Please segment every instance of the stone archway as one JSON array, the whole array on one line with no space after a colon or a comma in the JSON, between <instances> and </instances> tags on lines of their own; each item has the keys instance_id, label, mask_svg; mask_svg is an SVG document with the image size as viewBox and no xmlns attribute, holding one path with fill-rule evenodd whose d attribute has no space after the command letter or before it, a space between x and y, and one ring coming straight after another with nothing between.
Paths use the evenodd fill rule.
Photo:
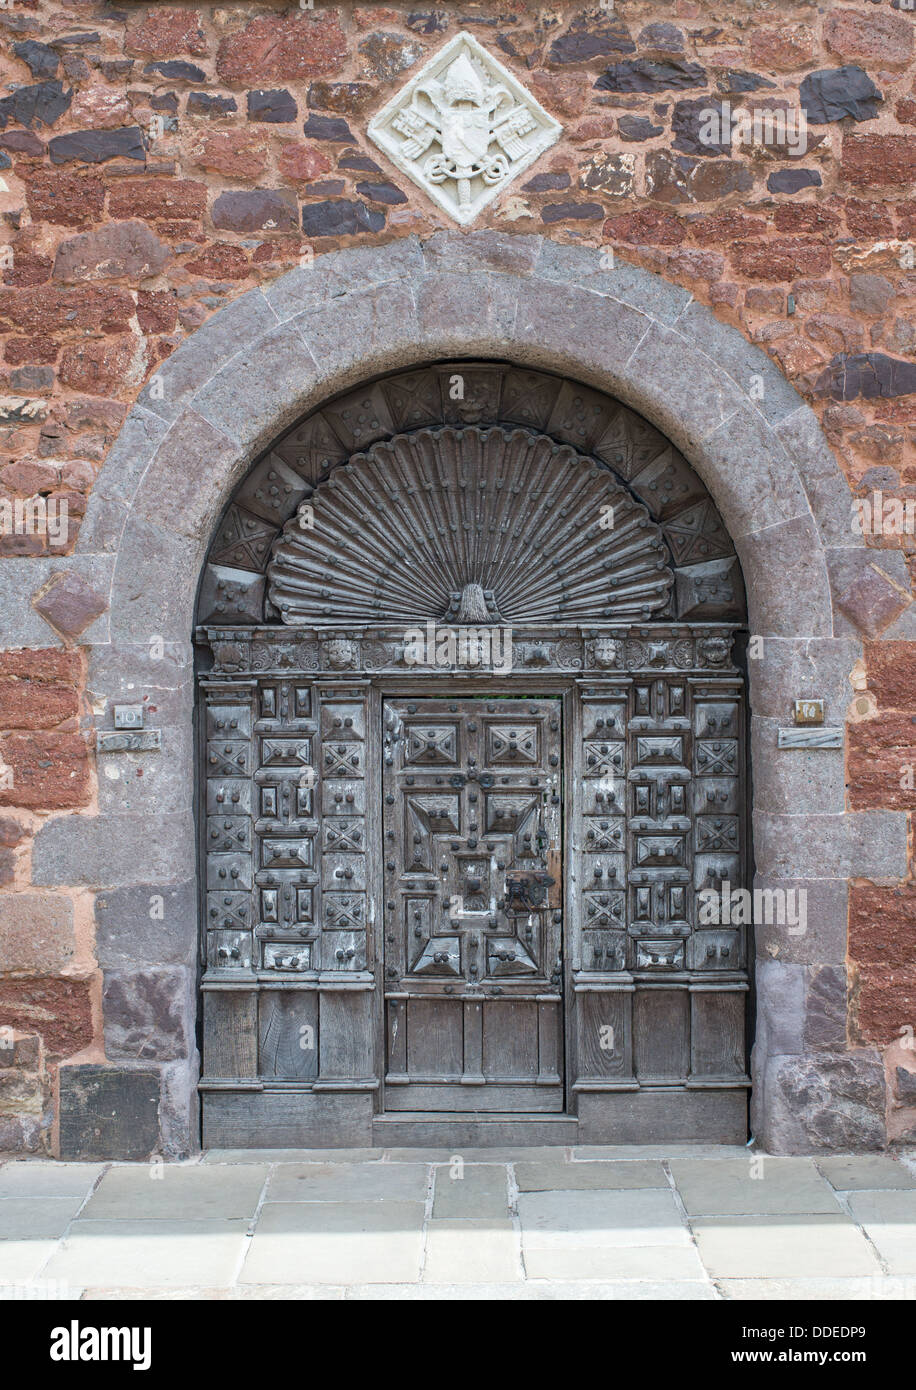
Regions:
<instances>
[{"instance_id":1,"label":"stone archway","mask_svg":"<svg viewBox=\"0 0 916 1390\"><path fill-rule=\"evenodd\" d=\"M199 595L202 756L204 1023L202 1097L206 1146L249 1146L268 1133L276 1144L552 1142L746 1139L747 932L701 913L703 898L745 885L749 866L745 803L744 588L735 551L711 497L681 454L631 410L572 379L494 360L438 362L373 379L326 402L278 439L241 481L215 533Z\"/></svg>"},{"instance_id":2,"label":"stone archway","mask_svg":"<svg viewBox=\"0 0 916 1390\"><path fill-rule=\"evenodd\" d=\"M96 816L52 821L35 841L36 882L83 882L81 863L116 838L122 867L108 871L113 882L176 887L194 880L194 846L190 669L195 590L215 522L250 464L274 437L318 403L370 376L424 359L499 355L575 377L636 409L678 446L708 487L735 545L747 582L750 631L763 639L761 656L748 667L753 736L767 756L754 758L754 825L758 873L766 883L808 881L828 892L854 874L902 876L906 864L905 817L891 813L845 813L841 750L775 756L775 731L792 694L823 694L830 723L843 722L848 672L860 646L835 608L829 575L843 592L865 568L867 554L848 528L848 490L812 414L765 356L676 287L627 265L600 272L591 251L485 232L330 254L221 310L169 359L129 416L96 484L72 565L111 575L109 641L90 653L90 683L148 680L168 693L158 815L112 783ZM755 1058L756 1133L773 1149L803 1149L816 1142L816 1110L872 1060L805 1039L804 996L824 958L821 932L787 943L771 984L763 973ZM170 1063L163 1075L163 1130L167 1149L186 1149L194 1130L196 1061ZM176 982L177 1007L193 1015L193 978ZM190 917L175 928L191 942L196 928ZM166 664L148 665L151 642ZM848 1142L856 1142L855 1114L850 1112Z\"/></svg>"}]
</instances>

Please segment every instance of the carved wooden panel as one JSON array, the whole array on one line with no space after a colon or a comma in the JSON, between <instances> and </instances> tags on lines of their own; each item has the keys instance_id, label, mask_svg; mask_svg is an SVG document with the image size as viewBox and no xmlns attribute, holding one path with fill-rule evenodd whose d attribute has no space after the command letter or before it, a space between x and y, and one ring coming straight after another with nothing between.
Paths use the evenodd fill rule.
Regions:
<instances>
[{"instance_id":1,"label":"carved wooden panel","mask_svg":"<svg viewBox=\"0 0 916 1390\"><path fill-rule=\"evenodd\" d=\"M388 1047L385 1105L390 1109L468 1109L545 1110L562 1108L560 1019L562 967L561 738L559 699L390 699L385 706L384 833L385 879L385 983Z\"/></svg>"},{"instance_id":2,"label":"carved wooden panel","mask_svg":"<svg viewBox=\"0 0 916 1390\"><path fill-rule=\"evenodd\" d=\"M206 862L205 935L205 959L209 970L250 971L255 948L253 933L256 924L252 896L254 873L254 850L252 832L252 767L255 754L253 733L255 685L253 681L204 685L203 731L205 782L204 794Z\"/></svg>"},{"instance_id":3,"label":"carved wooden panel","mask_svg":"<svg viewBox=\"0 0 916 1390\"><path fill-rule=\"evenodd\" d=\"M445 428L397 436L353 457L311 493L305 507L285 524L268 569L270 599L287 624L326 620L345 614L351 620L414 622L423 618L503 621L516 623L644 619L665 610L673 580L667 547L645 508L591 457L524 430ZM480 611L465 611L470 591L480 595Z\"/></svg>"},{"instance_id":4,"label":"carved wooden panel","mask_svg":"<svg viewBox=\"0 0 916 1390\"><path fill-rule=\"evenodd\" d=\"M242 681L205 681L205 777L206 971L203 984L207 995L204 1068L208 1078L226 1075L227 1058L238 1057L239 1075L310 1084L328 1078L364 1081L372 1073L372 1014L365 1001L369 985L371 913L367 896L367 826L368 694L364 684L342 687L269 671ZM334 1002L321 1002L326 987L339 990ZM247 1040L241 1052L237 1041L243 1021Z\"/></svg>"},{"instance_id":5,"label":"carved wooden panel","mask_svg":"<svg viewBox=\"0 0 916 1390\"><path fill-rule=\"evenodd\" d=\"M624 1089L655 1084L701 1087L744 1078L745 927L721 927L700 910L704 893L740 888L746 883L747 861L744 801L744 690L737 676L714 678L669 669L675 664L676 645L659 631L627 643L641 661L626 677L581 689L581 792L573 870L582 891L583 911L573 949L577 998L578 1088Z\"/></svg>"}]
</instances>

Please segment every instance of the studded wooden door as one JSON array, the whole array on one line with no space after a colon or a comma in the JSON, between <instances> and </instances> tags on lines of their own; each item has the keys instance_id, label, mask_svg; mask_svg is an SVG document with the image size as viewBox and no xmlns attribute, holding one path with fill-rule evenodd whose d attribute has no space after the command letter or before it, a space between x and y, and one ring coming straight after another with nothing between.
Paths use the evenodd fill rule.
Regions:
<instances>
[{"instance_id":1,"label":"studded wooden door","mask_svg":"<svg viewBox=\"0 0 916 1390\"><path fill-rule=\"evenodd\" d=\"M387 1047L385 1110L504 1111L562 1111L561 710L560 699L403 699L384 702L385 1003Z\"/></svg>"}]
</instances>

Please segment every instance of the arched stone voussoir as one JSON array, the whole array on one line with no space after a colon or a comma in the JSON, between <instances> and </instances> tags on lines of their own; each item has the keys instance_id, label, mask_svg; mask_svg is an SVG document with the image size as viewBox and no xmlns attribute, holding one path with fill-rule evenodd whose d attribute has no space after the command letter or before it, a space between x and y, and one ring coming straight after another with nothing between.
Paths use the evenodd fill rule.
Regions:
<instances>
[{"instance_id":1,"label":"arched stone voussoir","mask_svg":"<svg viewBox=\"0 0 916 1390\"><path fill-rule=\"evenodd\" d=\"M797 519L812 521L812 513L807 493L793 460L777 434L758 411L749 405L740 405L704 440L695 465L716 499L724 521L735 544L743 537ZM822 548L821 538L815 525L812 541L819 552Z\"/></svg>"},{"instance_id":2,"label":"arched stone voussoir","mask_svg":"<svg viewBox=\"0 0 916 1390\"><path fill-rule=\"evenodd\" d=\"M188 643L193 627L195 602L200 574L205 558L208 536L188 536L165 528L135 512L128 517L114 571L111 588L110 640L114 643L151 643L156 637L165 642Z\"/></svg>"},{"instance_id":3,"label":"arched stone voussoir","mask_svg":"<svg viewBox=\"0 0 916 1390\"><path fill-rule=\"evenodd\" d=\"M666 325L673 325L693 302L690 291L638 266L621 259L615 255L613 265L607 265L606 248L563 245L544 238L541 242L535 273L540 281L550 281L590 291L634 308L647 317Z\"/></svg>"},{"instance_id":4,"label":"arched stone voussoir","mask_svg":"<svg viewBox=\"0 0 916 1390\"><path fill-rule=\"evenodd\" d=\"M742 567L748 598L748 616L751 633L790 638L832 637L834 633L834 618L826 559L814 520L809 513L736 538L735 545Z\"/></svg>"},{"instance_id":5,"label":"arched stone voussoir","mask_svg":"<svg viewBox=\"0 0 916 1390\"><path fill-rule=\"evenodd\" d=\"M250 459L263 451L279 431L292 424L303 409L303 403L322 388L323 370L292 322L275 325L252 342L248 343L194 395L191 404L193 411L222 433L234 440Z\"/></svg>"},{"instance_id":6,"label":"arched stone voussoir","mask_svg":"<svg viewBox=\"0 0 916 1390\"><path fill-rule=\"evenodd\" d=\"M207 538L222 510L226 490L243 474L253 455L236 439L192 408L187 408L172 425L153 454L135 493L131 506L131 517L149 523L164 532L192 538Z\"/></svg>"},{"instance_id":7,"label":"arched stone voussoir","mask_svg":"<svg viewBox=\"0 0 916 1390\"><path fill-rule=\"evenodd\" d=\"M824 637L833 633L821 528L827 526L836 545L843 518L829 498L839 470L810 413L777 388L773 363L738 332L693 304L687 292L631 265L603 271L592 252L526 236L519 251L487 232L419 241L410 238L371 248L331 253L222 309L182 344L159 372L166 390L158 401L147 388L125 425L125 439L141 439L146 461L142 473L132 450L114 445L112 464L131 473L122 480L103 472L106 495L126 498L135 488L130 517L182 551L181 569L190 594L180 607L191 629L195 563L203 564L207 541L237 483L260 452L297 418L336 394L381 373L441 358L488 356L563 372L637 410L681 448L708 487L744 561L758 632ZM136 604L135 538L128 522L115 575L113 611ZM177 580L162 566L170 629ZM764 379L764 402L754 400L753 376ZM164 437L148 427L152 416L168 425Z\"/></svg>"},{"instance_id":8,"label":"arched stone voussoir","mask_svg":"<svg viewBox=\"0 0 916 1390\"><path fill-rule=\"evenodd\" d=\"M800 404L799 408L778 423L777 432L802 480L824 547L865 546L865 539L853 526L853 495L847 479L825 437L818 417L808 404Z\"/></svg>"},{"instance_id":9,"label":"arched stone voussoir","mask_svg":"<svg viewBox=\"0 0 916 1390\"><path fill-rule=\"evenodd\" d=\"M137 403L152 413L170 421L176 420L200 389L227 366L239 352L244 351L278 323L277 317L261 289L253 289L222 308L186 337L146 383Z\"/></svg>"}]
</instances>

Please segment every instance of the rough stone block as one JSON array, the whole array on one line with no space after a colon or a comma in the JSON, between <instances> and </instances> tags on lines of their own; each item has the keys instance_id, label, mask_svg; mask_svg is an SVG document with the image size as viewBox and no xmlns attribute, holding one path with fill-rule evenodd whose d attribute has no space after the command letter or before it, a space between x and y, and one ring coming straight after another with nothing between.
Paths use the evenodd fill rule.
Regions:
<instances>
[{"instance_id":1,"label":"rough stone block","mask_svg":"<svg viewBox=\"0 0 916 1390\"><path fill-rule=\"evenodd\" d=\"M757 635L793 638L829 637L834 633L825 560L814 521L809 514L741 537L736 547L741 561L749 602L749 621L751 632Z\"/></svg>"},{"instance_id":2,"label":"rough stone block","mask_svg":"<svg viewBox=\"0 0 916 1390\"><path fill-rule=\"evenodd\" d=\"M689 291L643 269L616 257L613 269L605 269L601 263L601 248L583 248L559 244L544 237L537 265L537 276L545 280L568 284L619 301L664 324L673 325L690 303L692 298Z\"/></svg>"},{"instance_id":3,"label":"rough stone block","mask_svg":"<svg viewBox=\"0 0 916 1390\"><path fill-rule=\"evenodd\" d=\"M758 1021L756 1045L769 1055L793 1055L804 1051L803 1034L806 985L806 970L804 966L784 963L776 960L758 960L755 979L757 995Z\"/></svg>"},{"instance_id":4,"label":"rough stone block","mask_svg":"<svg viewBox=\"0 0 916 1390\"><path fill-rule=\"evenodd\" d=\"M160 746L142 751L97 751L96 758L99 770L98 785L98 808L101 815L182 813L187 807L194 778L195 748L191 726L162 726L154 719L147 722L160 735ZM110 718L104 722L110 732Z\"/></svg>"},{"instance_id":5,"label":"rough stone block","mask_svg":"<svg viewBox=\"0 0 916 1390\"><path fill-rule=\"evenodd\" d=\"M38 977L20 977L0 979L0 1015L5 1025L24 1032L38 1032L47 1054L50 1058L68 1057L89 1046L93 1040L92 1003L92 982L87 979L65 976L60 978Z\"/></svg>"},{"instance_id":6,"label":"rough stone block","mask_svg":"<svg viewBox=\"0 0 916 1390\"><path fill-rule=\"evenodd\" d=\"M141 477L168 427L167 421L139 405L135 405L126 418L116 439L108 450L90 496L84 527L91 518L96 495L124 502L129 502Z\"/></svg>"},{"instance_id":7,"label":"rough stone block","mask_svg":"<svg viewBox=\"0 0 916 1390\"><path fill-rule=\"evenodd\" d=\"M805 1015L804 1042L806 1051L842 1052L847 1047L847 974L844 965L822 965L813 970L808 981Z\"/></svg>"},{"instance_id":8,"label":"rough stone block","mask_svg":"<svg viewBox=\"0 0 916 1390\"><path fill-rule=\"evenodd\" d=\"M169 1061L187 1056L189 1028L193 1020L190 983L187 970L176 967L145 970L106 970L104 975L103 1004L106 1055L112 1060Z\"/></svg>"},{"instance_id":9,"label":"rough stone block","mask_svg":"<svg viewBox=\"0 0 916 1390\"><path fill-rule=\"evenodd\" d=\"M792 722L794 702L796 698L820 698L824 700L825 723L829 725L844 724L853 692L850 677L856 662L861 657L861 644L854 638L799 638L766 636L758 648L760 655L749 659L748 667L754 714L786 726Z\"/></svg>"},{"instance_id":10,"label":"rough stone block","mask_svg":"<svg viewBox=\"0 0 916 1390\"><path fill-rule=\"evenodd\" d=\"M127 524L115 574L114 590L120 597L111 614L111 638L115 643L178 644L186 644L194 622L194 597L204 558L204 538L192 538L164 528L132 512Z\"/></svg>"},{"instance_id":11,"label":"rough stone block","mask_svg":"<svg viewBox=\"0 0 916 1390\"><path fill-rule=\"evenodd\" d=\"M847 735L847 772L849 787L849 806L856 810L876 808L916 809L916 792L913 785L913 770L916 765L916 730L911 713L879 711L875 717L849 724Z\"/></svg>"},{"instance_id":12,"label":"rough stone block","mask_svg":"<svg viewBox=\"0 0 916 1390\"><path fill-rule=\"evenodd\" d=\"M810 520L810 510L805 492L792 461L772 429L754 404L741 404L704 442L702 468L733 541L737 544L741 537L798 519ZM736 475L730 470L728 461L736 449L752 464ZM725 494L720 480L727 480L730 490Z\"/></svg>"},{"instance_id":13,"label":"rough stone block","mask_svg":"<svg viewBox=\"0 0 916 1390\"><path fill-rule=\"evenodd\" d=\"M754 813L755 855L759 873L782 879L863 877L896 880L905 877L907 861L906 816L901 812L867 811L833 815L777 815L770 813Z\"/></svg>"},{"instance_id":14,"label":"rough stone block","mask_svg":"<svg viewBox=\"0 0 916 1390\"><path fill-rule=\"evenodd\" d=\"M449 230L436 233L425 242L422 249L427 271L449 274L475 271L529 275L537 265L543 243L540 237L500 233L489 229L470 234Z\"/></svg>"},{"instance_id":15,"label":"rough stone block","mask_svg":"<svg viewBox=\"0 0 916 1390\"><path fill-rule=\"evenodd\" d=\"M74 283L110 278L136 280L158 275L170 261L170 250L142 221L128 221L107 223L98 229L80 234L58 245L54 263L53 276L56 281Z\"/></svg>"},{"instance_id":16,"label":"rough stone block","mask_svg":"<svg viewBox=\"0 0 916 1390\"><path fill-rule=\"evenodd\" d=\"M143 1160L156 1152L159 1140L159 1072L154 1070L135 1070L93 1065L79 1065L60 1069L60 1158L82 1161L96 1159Z\"/></svg>"},{"instance_id":17,"label":"rough stone block","mask_svg":"<svg viewBox=\"0 0 916 1390\"><path fill-rule=\"evenodd\" d=\"M100 964L104 967L124 970L142 964L191 964L196 951L198 902L196 881L190 880L184 884L165 888L153 883L141 886L107 890L95 899L96 947Z\"/></svg>"},{"instance_id":18,"label":"rough stone block","mask_svg":"<svg viewBox=\"0 0 916 1390\"><path fill-rule=\"evenodd\" d=\"M517 309L513 339L517 345L516 354L533 363L545 365L567 361L570 348L568 326L573 320L577 325L577 350L589 376L613 390L641 341L652 331L650 321L638 310L626 304L559 281L532 278L518 281Z\"/></svg>"},{"instance_id":19,"label":"rough stone block","mask_svg":"<svg viewBox=\"0 0 916 1390\"><path fill-rule=\"evenodd\" d=\"M859 881L851 885L849 897L849 954L856 962L880 965L891 961L909 965L916 964L916 886L911 882L897 884L892 887L879 887L872 883Z\"/></svg>"},{"instance_id":20,"label":"rough stone block","mask_svg":"<svg viewBox=\"0 0 916 1390\"><path fill-rule=\"evenodd\" d=\"M195 831L189 809L187 816L68 816L47 822L36 834L33 852L33 881L38 885L63 885L105 888L160 882L164 887L184 882L194 873Z\"/></svg>"},{"instance_id":21,"label":"rough stone block","mask_svg":"<svg viewBox=\"0 0 916 1390\"><path fill-rule=\"evenodd\" d=\"M386 288L369 290L355 288L343 301L304 313L294 319L293 324L323 374L347 383L359 380L360 362L370 362L376 370L404 365L416 359L417 346L422 337L417 308L410 286L393 284Z\"/></svg>"},{"instance_id":22,"label":"rough stone block","mask_svg":"<svg viewBox=\"0 0 916 1390\"><path fill-rule=\"evenodd\" d=\"M885 640L867 644L865 650L868 689L875 695L880 709L908 709L916 705L916 642Z\"/></svg>"},{"instance_id":23,"label":"rough stone block","mask_svg":"<svg viewBox=\"0 0 916 1390\"><path fill-rule=\"evenodd\" d=\"M864 963L857 966L854 1004L855 1018L853 1028L854 1034L860 1041L886 1047L902 1039L911 1040L916 1029L916 965L889 959L880 963Z\"/></svg>"},{"instance_id":24,"label":"rough stone block","mask_svg":"<svg viewBox=\"0 0 916 1390\"><path fill-rule=\"evenodd\" d=\"M62 895L35 893L15 893L0 896L0 970L7 972L23 972L32 975L55 972L64 969L75 953L72 900Z\"/></svg>"},{"instance_id":25,"label":"rough stone block","mask_svg":"<svg viewBox=\"0 0 916 1390\"><path fill-rule=\"evenodd\" d=\"M214 202L211 214L214 227L248 235L261 230L295 230L298 225L298 207L295 194L286 190L258 189L253 191L245 190L232 190L221 193Z\"/></svg>"},{"instance_id":26,"label":"rough stone block","mask_svg":"<svg viewBox=\"0 0 916 1390\"><path fill-rule=\"evenodd\" d=\"M762 912L755 921L755 940L758 957L790 963L812 964L816 963L841 964L845 962L847 950L847 914L848 884L845 879L803 880L783 880L758 873L753 886L762 893L787 895L761 899ZM778 920L774 905L780 902L791 906L791 914L796 920L794 931L787 922ZM767 905L772 900L774 909L768 912Z\"/></svg>"},{"instance_id":27,"label":"rough stone block","mask_svg":"<svg viewBox=\"0 0 916 1390\"><path fill-rule=\"evenodd\" d=\"M82 635L98 617L105 612L108 606L107 598L90 585L79 573L72 571L57 572L51 580L33 595L32 603L36 611L56 633L66 640L72 640Z\"/></svg>"},{"instance_id":28,"label":"rough stone block","mask_svg":"<svg viewBox=\"0 0 916 1390\"><path fill-rule=\"evenodd\" d=\"M0 735L0 762L4 770L0 804L36 810L62 810L82 807L88 803L91 790L88 744L80 733L46 731Z\"/></svg>"},{"instance_id":29,"label":"rough stone block","mask_svg":"<svg viewBox=\"0 0 916 1390\"><path fill-rule=\"evenodd\" d=\"M751 721L751 759L754 807L758 811L798 815L806 813L841 814L846 808L846 773L843 749L778 749L777 744L777 730L787 722L753 717Z\"/></svg>"},{"instance_id":30,"label":"rough stone block","mask_svg":"<svg viewBox=\"0 0 916 1390\"><path fill-rule=\"evenodd\" d=\"M730 325L723 323L709 308L691 299L678 317L675 325L677 330L701 344L704 353L717 361L722 370L730 376L747 398L750 406L774 427L793 416L803 404L798 393L771 359Z\"/></svg>"},{"instance_id":31,"label":"rough stone block","mask_svg":"<svg viewBox=\"0 0 916 1390\"><path fill-rule=\"evenodd\" d=\"M35 651L23 650L0 653L0 729L51 729L76 717L79 711L78 690L82 675L78 653L46 648Z\"/></svg>"},{"instance_id":32,"label":"rough stone block","mask_svg":"<svg viewBox=\"0 0 916 1390\"><path fill-rule=\"evenodd\" d=\"M863 1049L841 1054L818 1053L807 1057L771 1057L766 1082L768 1119L763 1141L773 1153L873 1151L884 1147L886 1138L885 1121L886 1088L883 1064L877 1051Z\"/></svg>"},{"instance_id":33,"label":"rough stone block","mask_svg":"<svg viewBox=\"0 0 916 1390\"><path fill-rule=\"evenodd\" d=\"M193 537L208 534L224 503L225 480L240 454L239 442L223 429L193 409L188 409L164 439L151 462L135 500L134 509L139 518L146 518L157 527ZM126 532L121 558L129 552L129 532ZM236 376L233 382L237 392L242 384Z\"/></svg>"},{"instance_id":34,"label":"rough stone block","mask_svg":"<svg viewBox=\"0 0 916 1390\"><path fill-rule=\"evenodd\" d=\"M394 282L404 283L411 282L424 272L424 263L419 241L413 236L383 247L371 246L351 247L327 256L315 256L310 265L292 270L265 288L264 297L281 322L315 309L322 308L335 300L340 308L340 290L342 286L351 293Z\"/></svg>"},{"instance_id":35,"label":"rough stone block","mask_svg":"<svg viewBox=\"0 0 916 1390\"><path fill-rule=\"evenodd\" d=\"M677 330L656 324L651 326L627 362L627 373L639 396L631 402L636 409L647 409L658 424L688 456L696 456L698 442L706 439L736 412L742 403L742 397L733 380L722 371L720 366ZM666 402L665 422L658 421L658 413L652 404L660 399Z\"/></svg>"},{"instance_id":36,"label":"rough stone block","mask_svg":"<svg viewBox=\"0 0 916 1390\"><path fill-rule=\"evenodd\" d=\"M913 602L902 552L880 552L859 546L832 548L825 552L836 607L848 623L837 626L837 635L855 631L873 640Z\"/></svg>"}]
</instances>

